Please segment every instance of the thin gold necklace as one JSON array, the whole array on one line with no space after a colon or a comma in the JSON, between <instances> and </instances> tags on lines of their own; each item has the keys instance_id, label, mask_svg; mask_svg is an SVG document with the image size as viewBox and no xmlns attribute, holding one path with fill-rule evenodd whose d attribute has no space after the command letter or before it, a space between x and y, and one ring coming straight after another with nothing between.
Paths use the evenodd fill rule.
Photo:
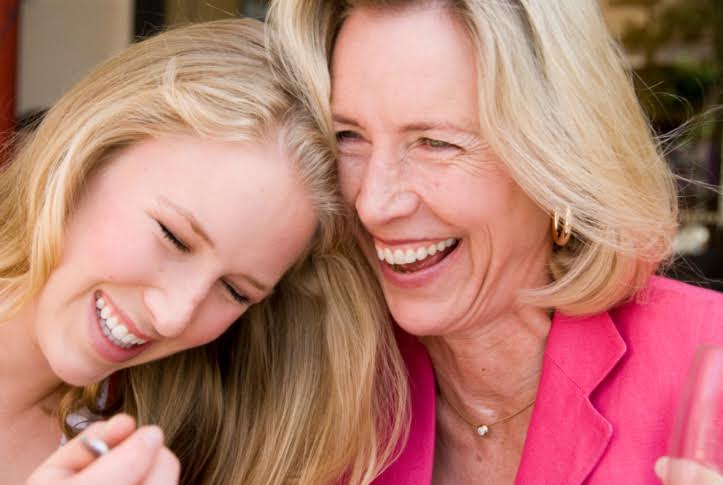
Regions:
<instances>
[{"instance_id":1,"label":"thin gold necklace","mask_svg":"<svg viewBox=\"0 0 723 485\"><path fill-rule=\"evenodd\" d=\"M446 399L440 394L440 396L465 423L474 428L478 436L483 437L489 433L490 427L507 421L517 416L527 410L535 403L536 399L534 399L528 404L521 409L510 415L490 423L475 424L467 419L450 401Z\"/></svg>"}]
</instances>

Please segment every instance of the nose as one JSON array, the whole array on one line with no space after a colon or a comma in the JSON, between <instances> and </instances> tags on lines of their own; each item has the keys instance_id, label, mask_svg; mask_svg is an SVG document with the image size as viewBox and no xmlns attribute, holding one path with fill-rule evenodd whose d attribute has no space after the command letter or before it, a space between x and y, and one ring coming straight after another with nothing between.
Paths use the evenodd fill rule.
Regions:
<instances>
[{"instance_id":1,"label":"nose","mask_svg":"<svg viewBox=\"0 0 723 485\"><path fill-rule=\"evenodd\" d=\"M157 333L164 338L173 338L181 334L193 320L200 306L209 292L212 281L191 277L187 275L179 275L173 280L157 286L148 288L145 292L144 299L151 316L151 323Z\"/></svg>"},{"instance_id":2,"label":"nose","mask_svg":"<svg viewBox=\"0 0 723 485\"><path fill-rule=\"evenodd\" d=\"M419 198L413 189L408 172L410 168L406 166L406 162L390 153L375 153L368 159L355 200L355 207L361 221L368 227L379 226L412 214L416 211L419 205Z\"/></svg>"}]
</instances>

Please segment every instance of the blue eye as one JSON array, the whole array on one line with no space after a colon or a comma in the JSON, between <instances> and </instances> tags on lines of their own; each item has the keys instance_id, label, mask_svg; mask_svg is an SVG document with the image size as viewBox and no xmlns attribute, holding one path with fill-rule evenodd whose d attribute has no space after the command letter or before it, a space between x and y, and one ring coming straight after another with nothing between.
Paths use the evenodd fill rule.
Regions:
<instances>
[{"instance_id":1,"label":"blue eye","mask_svg":"<svg viewBox=\"0 0 723 485\"><path fill-rule=\"evenodd\" d=\"M184 252L190 252L190 248L182 241L169 229L165 225L159 221L156 221L161 229L163 236L173 244L179 251Z\"/></svg>"},{"instance_id":2,"label":"blue eye","mask_svg":"<svg viewBox=\"0 0 723 485\"><path fill-rule=\"evenodd\" d=\"M241 294L231 285L225 281L222 282L224 286L231 296L236 302L242 305L248 305L251 303L249 298Z\"/></svg>"}]
</instances>

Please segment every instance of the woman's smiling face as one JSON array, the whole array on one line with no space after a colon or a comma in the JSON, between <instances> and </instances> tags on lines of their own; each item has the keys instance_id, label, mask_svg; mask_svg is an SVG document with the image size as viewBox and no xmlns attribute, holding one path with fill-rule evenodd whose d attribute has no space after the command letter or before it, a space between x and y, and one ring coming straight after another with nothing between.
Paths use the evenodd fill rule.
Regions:
<instances>
[{"instance_id":1,"label":"woman's smiling face","mask_svg":"<svg viewBox=\"0 0 723 485\"><path fill-rule=\"evenodd\" d=\"M548 231L549 219L512 180L503 164L488 146L480 131L475 50L463 25L442 7L431 7L396 10L355 9L346 19L338 36L332 58L332 110L340 151L339 165L344 197L355 207L376 248L384 293L394 318L402 327L416 335L438 335L460 330L479 321L491 319L514 303L518 289L546 283L546 264L550 246Z\"/></svg>"},{"instance_id":2,"label":"woman's smiling face","mask_svg":"<svg viewBox=\"0 0 723 485\"><path fill-rule=\"evenodd\" d=\"M117 369L157 359L210 341L225 331L250 305L264 298L310 242L318 218L310 197L285 152L274 142L259 144L210 141L187 135L144 140L116 154L90 179L66 227L60 260L36 300L36 332L39 345L56 375L72 385L84 385L98 381Z\"/></svg>"}]
</instances>

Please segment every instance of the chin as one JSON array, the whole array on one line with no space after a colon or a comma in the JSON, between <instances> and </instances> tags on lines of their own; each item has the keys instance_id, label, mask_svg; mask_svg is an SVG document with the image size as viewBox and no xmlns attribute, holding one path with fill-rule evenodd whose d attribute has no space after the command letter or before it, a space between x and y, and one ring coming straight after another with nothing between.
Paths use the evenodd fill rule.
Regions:
<instances>
[{"instance_id":1,"label":"chin","mask_svg":"<svg viewBox=\"0 0 723 485\"><path fill-rule=\"evenodd\" d=\"M399 327L400 327L408 333L417 336L434 336L444 334L449 326L449 317L450 313L441 311L439 308L434 308L429 304L390 304L389 306L392 317Z\"/></svg>"},{"instance_id":2,"label":"chin","mask_svg":"<svg viewBox=\"0 0 723 485\"><path fill-rule=\"evenodd\" d=\"M95 374L91 374L73 369L64 369L56 371L56 375L65 383L71 386L78 387L82 387L98 383L101 381L107 376Z\"/></svg>"},{"instance_id":3,"label":"chin","mask_svg":"<svg viewBox=\"0 0 723 485\"><path fill-rule=\"evenodd\" d=\"M69 385L77 387L81 387L97 383L111 373L110 371L104 373L95 366L92 366L77 359L70 361L67 353L60 352L54 360L51 356L48 360L52 371L60 380Z\"/></svg>"}]
</instances>

